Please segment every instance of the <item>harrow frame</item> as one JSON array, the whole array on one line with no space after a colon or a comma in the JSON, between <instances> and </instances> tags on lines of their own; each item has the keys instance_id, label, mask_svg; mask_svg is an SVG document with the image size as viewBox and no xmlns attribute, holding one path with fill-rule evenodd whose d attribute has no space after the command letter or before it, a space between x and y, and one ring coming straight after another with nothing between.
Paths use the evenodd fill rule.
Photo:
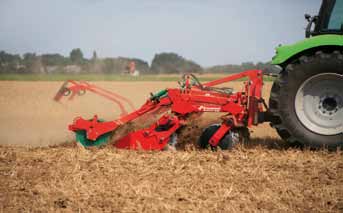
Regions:
<instances>
[{"instance_id":1,"label":"harrow frame","mask_svg":"<svg viewBox=\"0 0 343 213\"><path fill-rule=\"evenodd\" d=\"M98 87L85 82L68 81L72 86L63 85L58 94L56 95L55 100L60 100L64 91L71 90L71 99L82 90L87 90L108 98L118 104L123 114L116 120L104 122L99 122L97 114L90 121L81 117L76 117L68 129L75 132L84 131L88 140L95 141L101 136L110 132L114 133L117 128L126 124L148 113L154 112L166 107L170 110L159 119L159 120L147 128L132 132L117 141L113 145L118 148L129 149L158 150L164 149L178 129L188 124L188 118L195 114L200 114L206 112L222 112L226 114L221 117L222 122L220 127L211 138L209 142L211 146L216 147L221 139L233 128L246 127L250 127L266 121L268 111L266 106L262 97L263 75L262 70L250 70L236 74L220 79L201 84L194 75L190 74L184 76L179 88L169 88L152 95L139 109L135 110L128 114L125 112L123 101L130 103L127 99L112 92L107 91ZM243 90L239 92L234 92L216 87L216 86L246 77ZM132 108L134 104L129 104Z\"/></svg>"}]
</instances>

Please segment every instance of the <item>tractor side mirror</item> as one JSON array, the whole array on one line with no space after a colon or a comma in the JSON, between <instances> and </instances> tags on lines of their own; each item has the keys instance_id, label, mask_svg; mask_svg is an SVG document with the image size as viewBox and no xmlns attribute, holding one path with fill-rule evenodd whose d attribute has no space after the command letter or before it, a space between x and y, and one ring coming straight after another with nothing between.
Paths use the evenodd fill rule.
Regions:
<instances>
[{"instance_id":1,"label":"tractor side mirror","mask_svg":"<svg viewBox=\"0 0 343 213\"><path fill-rule=\"evenodd\" d=\"M305 16L305 18L308 22L305 32L305 37L308 38L311 36L312 32L311 29L312 31L312 25L314 22L315 24L318 18L318 16L312 16L308 14L303 15Z\"/></svg>"},{"instance_id":2,"label":"tractor side mirror","mask_svg":"<svg viewBox=\"0 0 343 213\"><path fill-rule=\"evenodd\" d=\"M312 17L310 16L312 15L306 14L304 16L307 21L310 22Z\"/></svg>"}]
</instances>

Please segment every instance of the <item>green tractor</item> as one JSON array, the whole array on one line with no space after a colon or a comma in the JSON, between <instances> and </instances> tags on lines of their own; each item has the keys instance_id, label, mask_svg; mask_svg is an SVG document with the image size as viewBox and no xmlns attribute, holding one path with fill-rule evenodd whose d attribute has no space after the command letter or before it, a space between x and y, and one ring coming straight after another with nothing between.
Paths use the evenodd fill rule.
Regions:
<instances>
[{"instance_id":1,"label":"green tractor","mask_svg":"<svg viewBox=\"0 0 343 213\"><path fill-rule=\"evenodd\" d=\"M276 55L273 57L272 64L277 65L282 68L278 78L274 83L272 87L269 103L271 115L271 124L277 131L281 138L291 144L312 147L310 148L326 147L330 149L335 149L340 146L343 147L343 0L323 0L318 16L304 15L309 22L306 31L306 39L291 45L280 46L276 48Z\"/></svg>"}]
</instances>

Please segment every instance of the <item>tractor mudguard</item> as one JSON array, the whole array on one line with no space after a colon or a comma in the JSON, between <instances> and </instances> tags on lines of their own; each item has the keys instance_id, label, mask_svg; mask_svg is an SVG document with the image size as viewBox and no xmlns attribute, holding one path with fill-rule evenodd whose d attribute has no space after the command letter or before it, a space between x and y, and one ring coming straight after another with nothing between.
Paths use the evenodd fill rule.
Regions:
<instances>
[{"instance_id":1,"label":"tractor mudguard","mask_svg":"<svg viewBox=\"0 0 343 213\"><path fill-rule=\"evenodd\" d=\"M296 55L304 51L322 46L338 46L343 47L343 35L337 35L331 34L333 35L321 35L308 38L294 44L290 45L286 45L277 47L276 50L276 54L272 59L272 64L277 65L283 64L284 63L289 59L295 55Z\"/></svg>"}]
</instances>

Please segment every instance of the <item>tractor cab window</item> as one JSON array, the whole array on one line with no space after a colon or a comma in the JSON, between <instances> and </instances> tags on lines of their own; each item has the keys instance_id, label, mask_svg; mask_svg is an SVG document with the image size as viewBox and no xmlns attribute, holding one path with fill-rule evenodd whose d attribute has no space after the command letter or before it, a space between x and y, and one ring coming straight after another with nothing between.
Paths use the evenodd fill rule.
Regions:
<instances>
[{"instance_id":1,"label":"tractor cab window","mask_svg":"<svg viewBox=\"0 0 343 213\"><path fill-rule=\"evenodd\" d=\"M335 4L330 17L329 19L328 28L330 30L340 30L342 29L343 21L343 0L336 0Z\"/></svg>"}]
</instances>

